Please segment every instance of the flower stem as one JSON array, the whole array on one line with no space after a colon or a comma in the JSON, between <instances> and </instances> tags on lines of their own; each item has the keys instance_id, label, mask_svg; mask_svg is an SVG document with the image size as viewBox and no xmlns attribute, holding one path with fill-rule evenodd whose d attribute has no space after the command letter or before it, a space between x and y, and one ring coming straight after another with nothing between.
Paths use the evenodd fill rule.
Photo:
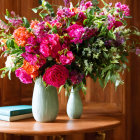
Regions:
<instances>
[{"instance_id":1,"label":"flower stem","mask_svg":"<svg viewBox=\"0 0 140 140\"><path fill-rule=\"evenodd\" d=\"M101 0L105 6L109 5L103 0Z\"/></svg>"}]
</instances>

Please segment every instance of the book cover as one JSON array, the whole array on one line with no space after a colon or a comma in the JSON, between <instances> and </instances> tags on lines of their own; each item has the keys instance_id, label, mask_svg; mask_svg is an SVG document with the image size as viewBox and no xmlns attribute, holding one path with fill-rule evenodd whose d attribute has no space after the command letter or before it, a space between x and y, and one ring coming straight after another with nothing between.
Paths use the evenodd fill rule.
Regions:
<instances>
[{"instance_id":1,"label":"book cover","mask_svg":"<svg viewBox=\"0 0 140 140\"><path fill-rule=\"evenodd\" d=\"M19 115L32 113L32 106L30 105L17 105L13 106L6 106L0 107L0 115L10 116L14 116Z\"/></svg>"},{"instance_id":2,"label":"book cover","mask_svg":"<svg viewBox=\"0 0 140 140\"><path fill-rule=\"evenodd\" d=\"M8 121L12 122L10 121L14 121L24 119L33 117L33 114L31 113L29 114L20 115L14 116L10 116L0 115L0 120Z\"/></svg>"}]
</instances>

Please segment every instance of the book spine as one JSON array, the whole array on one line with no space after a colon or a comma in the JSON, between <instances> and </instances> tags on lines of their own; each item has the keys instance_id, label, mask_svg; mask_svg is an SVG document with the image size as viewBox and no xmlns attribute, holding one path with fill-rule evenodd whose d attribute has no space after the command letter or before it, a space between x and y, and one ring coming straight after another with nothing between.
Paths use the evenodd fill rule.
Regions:
<instances>
[{"instance_id":1,"label":"book spine","mask_svg":"<svg viewBox=\"0 0 140 140\"><path fill-rule=\"evenodd\" d=\"M33 117L33 114L31 112L30 114L26 114L22 115L14 116L9 117L9 121L14 121L18 120L25 119Z\"/></svg>"},{"instance_id":2,"label":"book spine","mask_svg":"<svg viewBox=\"0 0 140 140\"><path fill-rule=\"evenodd\" d=\"M10 112L10 116L14 116L19 115L32 113L32 109L27 109L25 110L20 110L12 111Z\"/></svg>"},{"instance_id":3,"label":"book spine","mask_svg":"<svg viewBox=\"0 0 140 140\"><path fill-rule=\"evenodd\" d=\"M15 116L10 116L0 115L0 120L9 121L14 121L24 119L33 117L32 113L28 114L27 114Z\"/></svg>"}]
</instances>

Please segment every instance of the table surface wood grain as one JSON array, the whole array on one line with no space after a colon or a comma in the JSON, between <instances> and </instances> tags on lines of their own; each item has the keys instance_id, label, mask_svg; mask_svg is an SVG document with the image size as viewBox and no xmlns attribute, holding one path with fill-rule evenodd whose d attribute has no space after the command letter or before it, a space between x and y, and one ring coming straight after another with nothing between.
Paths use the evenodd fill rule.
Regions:
<instances>
[{"instance_id":1,"label":"table surface wood grain","mask_svg":"<svg viewBox=\"0 0 140 140\"><path fill-rule=\"evenodd\" d=\"M16 134L21 135L40 135L44 136L59 135L66 135L78 133L86 133L90 132L103 131L112 129L116 127L120 124L120 120L116 118L111 116L97 115L91 113L87 113L82 115L81 119L73 119L73 120L68 118L67 115L61 114L57 117L56 121L49 123L44 123L36 122L33 118L21 120L13 122L0 121L0 133Z\"/></svg>"}]
</instances>

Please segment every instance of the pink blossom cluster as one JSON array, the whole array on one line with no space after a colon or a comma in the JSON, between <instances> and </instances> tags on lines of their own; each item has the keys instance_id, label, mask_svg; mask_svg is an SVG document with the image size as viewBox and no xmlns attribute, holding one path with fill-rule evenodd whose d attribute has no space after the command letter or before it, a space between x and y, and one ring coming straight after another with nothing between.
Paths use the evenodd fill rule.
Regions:
<instances>
[{"instance_id":1,"label":"pink blossom cluster","mask_svg":"<svg viewBox=\"0 0 140 140\"><path fill-rule=\"evenodd\" d=\"M130 15L130 11L129 7L125 4L120 4L122 3L118 2L115 4L115 6L118 10L118 12L124 12L125 17L126 16L129 16Z\"/></svg>"},{"instance_id":2,"label":"pink blossom cluster","mask_svg":"<svg viewBox=\"0 0 140 140\"><path fill-rule=\"evenodd\" d=\"M115 17L110 14L108 16L108 30L110 30L114 27L115 28L122 26L124 24L120 21L118 19L117 21Z\"/></svg>"},{"instance_id":3,"label":"pink blossom cluster","mask_svg":"<svg viewBox=\"0 0 140 140\"><path fill-rule=\"evenodd\" d=\"M22 25L23 23L21 16L20 18L18 14L17 16L14 11L11 11L11 16L13 17L8 18L8 20L13 26L18 27Z\"/></svg>"},{"instance_id":4,"label":"pink blossom cluster","mask_svg":"<svg viewBox=\"0 0 140 140\"><path fill-rule=\"evenodd\" d=\"M68 65L66 64L70 65L71 65L71 64L74 59L73 53L71 51L67 51L67 52L64 56L64 54L60 56L60 61L62 64L63 65Z\"/></svg>"},{"instance_id":5,"label":"pink blossom cluster","mask_svg":"<svg viewBox=\"0 0 140 140\"><path fill-rule=\"evenodd\" d=\"M62 50L61 49L61 46L59 40L59 36L55 34L49 34L44 37L42 39L40 46L40 52L43 56L44 54L44 57L49 57L50 56L54 58L56 58L58 55L58 51Z\"/></svg>"},{"instance_id":6,"label":"pink blossom cluster","mask_svg":"<svg viewBox=\"0 0 140 140\"><path fill-rule=\"evenodd\" d=\"M27 84L32 83L32 79L30 75L26 73L26 71L21 68L20 68L15 71L16 77L18 77L22 83L23 83Z\"/></svg>"},{"instance_id":7,"label":"pink blossom cluster","mask_svg":"<svg viewBox=\"0 0 140 140\"><path fill-rule=\"evenodd\" d=\"M81 43L82 43L83 40L82 37L85 31L85 28L83 26L76 24L72 24L74 25L69 26L67 30L68 33L71 39L71 42L76 44Z\"/></svg>"}]
</instances>

